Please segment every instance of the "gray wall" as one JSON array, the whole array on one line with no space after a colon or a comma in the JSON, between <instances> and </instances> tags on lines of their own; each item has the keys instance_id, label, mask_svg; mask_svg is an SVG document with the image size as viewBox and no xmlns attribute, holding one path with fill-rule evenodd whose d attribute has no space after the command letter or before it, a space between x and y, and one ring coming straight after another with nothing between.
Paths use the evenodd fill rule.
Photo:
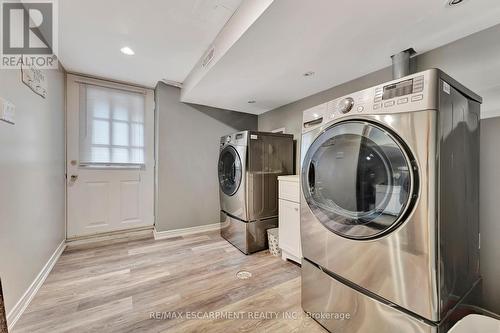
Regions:
<instances>
[{"instance_id":1,"label":"gray wall","mask_svg":"<svg viewBox=\"0 0 500 333\"><path fill-rule=\"evenodd\" d=\"M500 138L500 117L491 118L481 121L480 182L480 189L481 241L481 271L484 278L484 286L485 294L484 298L485 306L495 312L500 314L500 210L498 207L498 201L500 197L500 156L499 152Z\"/></svg>"},{"instance_id":2,"label":"gray wall","mask_svg":"<svg viewBox=\"0 0 500 333\"><path fill-rule=\"evenodd\" d=\"M219 222L219 190L217 174L217 167L220 137L240 130L251 129L257 129L257 116L248 114L195 105L190 105L179 102L180 94L180 89L166 85L160 82L155 89L155 95L157 111L158 145L157 144L158 158L157 164L158 176L157 190L158 200L156 227L157 231L164 231L211 224Z\"/></svg>"},{"instance_id":3,"label":"gray wall","mask_svg":"<svg viewBox=\"0 0 500 333\"><path fill-rule=\"evenodd\" d=\"M483 97L484 101L481 110L482 118L487 118L500 116L500 60L500 44L497 39L500 34L500 24L444 46L420 55L416 57L414 66L416 71L420 71L431 68L440 68L466 86ZM283 127L286 127L287 133L293 134L298 142L298 147L300 151L300 141L302 112L306 109L356 91L376 85L392 79L391 69L388 67L383 69L297 101L265 113L259 116L259 130L265 131ZM299 154L297 154L297 167L299 163Z\"/></svg>"},{"instance_id":4,"label":"gray wall","mask_svg":"<svg viewBox=\"0 0 500 333\"><path fill-rule=\"evenodd\" d=\"M297 143L296 164L296 174L300 169L300 143L301 137L302 115L303 111L309 108L353 92L364 89L382 82L389 81L392 77L392 73L390 67L367 75L357 79L313 95L292 103L270 111L258 116L258 129L261 131L271 131L275 129L284 128L287 134L293 134Z\"/></svg>"},{"instance_id":5,"label":"gray wall","mask_svg":"<svg viewBox=\"0 0 500 333\"><path fill-rule=\"evenodd\" d=\"M44 266L55 250L65 237L65 154L64 75L62 71L50 70L46 71L48 82L48 97L44 99L34 93L21 82L19 70L0 70L0 96L14 103L17 109L15 126L0 121L0 274L4 290L7 312L11 310L27 289Z\"/></svg>"},{"instance_id":6,"label":"gray wall","mask_svg":"<svg viewBox=\"0 0 500 333\"><path fill-rule=\"evenodd\" d=\"M500 25L498 25L418 56L412 66L418 71L433 68L440 68L453 77L483 97L484 101L482 106L481 169L481 224L482 244L481 257L482 273L484 280L484 307L500 314L500 269L498 264L500 252L500 211L495 208L497 198L499 198L500 178L498 170L500 169L500 159L497 146L500 141L500 118L493 118L500 116L500 57L500 43L498 42L500 34ZM301 124L302 112L306 109L358 90L365 89L392 79L389 67L265 113L259 116L259 130L265 131L277 128L285 127L287 133L293 134L298 142L297 165L296 171L299 170Z\"/></svg>"}]
</instances>

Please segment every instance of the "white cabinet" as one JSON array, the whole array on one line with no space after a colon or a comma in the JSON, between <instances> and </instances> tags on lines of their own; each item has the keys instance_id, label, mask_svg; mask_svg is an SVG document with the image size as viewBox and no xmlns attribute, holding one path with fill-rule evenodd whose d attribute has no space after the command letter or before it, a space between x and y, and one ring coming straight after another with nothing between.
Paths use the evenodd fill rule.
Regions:
<instances>
[{"instance_id":1,"label":"white cabinet","mask_svg":"<svg viewBox=\"0 0 500 333\"><path fill-rule=\"evenodd\" d=\"M300 201L300 193L298 183L298 176L278 176L279 184L279 199L287 200L292 202L299 203Z\"/></svg>"},{"instance_id":2,"label":"white cabinet","mask_svg":"<svg viewBox=\"0 0 500 333\"><path fill-rule=\"evenodd\" d=\"M302 253L301 250L300 227L300 199L299 176L278 176L279 184L279 244L282 251L282 256L283 260L289 259L301 264Z\"/></svg>"}]
</instances>

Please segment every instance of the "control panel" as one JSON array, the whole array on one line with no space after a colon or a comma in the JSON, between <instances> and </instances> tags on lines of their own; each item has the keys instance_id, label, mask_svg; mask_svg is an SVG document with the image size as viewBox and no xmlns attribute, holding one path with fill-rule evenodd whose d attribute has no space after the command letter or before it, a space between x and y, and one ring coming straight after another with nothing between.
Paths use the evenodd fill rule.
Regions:
<instances>
[{"instance_id":1,"label":"control panel","mask_svg":"<svg viewBox=\"0 0 500 333\"><path fill-rule=\"evenodd\" d=\"M224 146L229 144L238 145L246 145L249 131L242 131L244 132L240 132L233 134L221 137L220 144L221 147L225 147Z\"/></svg>"},{"instance_id":2,"label":"control panel","mask_svg":"<svg viewBox=\"0 0 500 333\"><path fill-rule=\"evenodd\" d=\"M375 92L373 110L390 107L397 105L405 104L411 102L416 102L423 99L424 81L424 74L414 78L401 81L383 86L379 86L375 88Z\"/></svg>"},{"instance_id":3,"label":"control panel","mask_svg":"<svg viewBox=\"0 0 500 333\"><path fill-rule=\"evenodd\" d=\"M401 79L391 81L387 83L360 91L351 94L316 106L304 111L303 118L303 132L307 132L311 129L330 122L339 118L360 115L370 115L417 111L437 107L438 81L438 74L437 70L428 70L423 72L411 75Z\"/></svg>"}]
</instances>

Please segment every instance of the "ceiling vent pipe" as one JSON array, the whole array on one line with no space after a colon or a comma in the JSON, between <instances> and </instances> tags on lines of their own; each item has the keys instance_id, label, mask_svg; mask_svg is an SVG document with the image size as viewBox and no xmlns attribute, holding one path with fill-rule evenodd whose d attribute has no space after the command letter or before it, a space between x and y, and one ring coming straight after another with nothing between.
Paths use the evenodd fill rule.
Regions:
<instances>
[{"instance_id":1,"label":"ceiling vent pipe","mask_svg":"<svg viewBox=\"0 0 500 333\"><path fill-rule=\"evenodd\" d=\"M415 51L412 47L408 49L400 52L391 56L392 62L392 69L393 79L399 79L406 76L411 74L410 67L410 58L417 53Z\"/></svg>"}]
</instances>

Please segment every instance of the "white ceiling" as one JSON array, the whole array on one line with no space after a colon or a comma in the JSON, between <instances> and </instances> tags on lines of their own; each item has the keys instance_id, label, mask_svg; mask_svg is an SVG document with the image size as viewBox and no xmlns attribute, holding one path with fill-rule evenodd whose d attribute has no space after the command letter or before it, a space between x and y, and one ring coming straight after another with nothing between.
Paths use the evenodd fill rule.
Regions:
<instances>
[{"instance_id":1,"label":"white ceiling","mask_svg":"<svg viewBox=\"0 0 500 333\"><path fill-rule=\"evenodd\" d=\"M82 73L154 87L158 81L165 78L174 81L182 82L215 38L218 33L240 4L241 0L78 0L60 0L59 5L59 58L64 67L69 71ZM119 49L125 46L130 46L135 52L136 56L124 56Z\"/></svg>"},{"instance_id":2,"label":"white ceiling","mask_svg":"<svg viewBox=\"0 0 500 333\"><path fill-rule=\"evenodd\" d=\"M275 0L257 20L234 44L217 63L213 64L198 83L183 93L183 100L200 104L258 114L329 88L390 65L390 55L411 47L422 53L486 28L500 23L500 0L467 0L457 8L448 8L443 0L424 0L412 1L378 0L343 1L321 0L308 1L300 0ZM301 74L314 70L315 76L305 77ZM256 100L256 104L247 104L248 100Z\"/></svg>"}]
</instances>

